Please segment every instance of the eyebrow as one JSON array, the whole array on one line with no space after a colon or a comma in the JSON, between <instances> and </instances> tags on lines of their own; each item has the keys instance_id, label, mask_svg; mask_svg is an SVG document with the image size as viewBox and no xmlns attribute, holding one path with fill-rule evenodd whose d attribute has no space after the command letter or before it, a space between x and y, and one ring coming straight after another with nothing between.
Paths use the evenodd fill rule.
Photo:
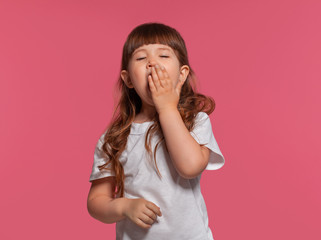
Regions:
<instances>
[{"instance_id":1,"label":"eyebrow","mask_svg":"<svg viewBox=\"0 0 321 240\"><path fill-rule=\"evenodd\" d=\"M141 48L143 49L135 50L132 55L136 54L138 52L142 51L146 51L146 49L145 48ZM156 49L159 50L167 50L171 51L171 49L166 47L160 47Z\"/></svg>"}]
</instances>

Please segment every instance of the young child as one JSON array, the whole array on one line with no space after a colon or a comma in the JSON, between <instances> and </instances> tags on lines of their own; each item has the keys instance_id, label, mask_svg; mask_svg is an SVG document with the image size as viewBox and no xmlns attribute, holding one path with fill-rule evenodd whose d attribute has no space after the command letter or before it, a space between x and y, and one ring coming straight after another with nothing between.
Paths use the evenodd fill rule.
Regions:
<instances>
[{"instance_id":1,"label":"young child","mask_svg":"<svg viewBox=\"0 0 321 240\"><path fill-rule=\"evenodd\" d=\"M215 108L215 103L213 99L196 92L195 82L195 75L189 64L185 43L181 36L175 29L160 23L146 23L136 27L128 36L123 48L121 72L118 82L118 86L121 93L119 101L114 111L113 118L97 143L94 155L94 160L90 177L91 186L87 201L88 211L93 218L105 223L116 223L116 240L155 240L159 239L178 240L208 240L213 239L212 232L208 225L207 209L200 188L201 173L205 170L215 170L224 166L225 160L214 137L209 116Z\"/></svg>"}]
</instances>

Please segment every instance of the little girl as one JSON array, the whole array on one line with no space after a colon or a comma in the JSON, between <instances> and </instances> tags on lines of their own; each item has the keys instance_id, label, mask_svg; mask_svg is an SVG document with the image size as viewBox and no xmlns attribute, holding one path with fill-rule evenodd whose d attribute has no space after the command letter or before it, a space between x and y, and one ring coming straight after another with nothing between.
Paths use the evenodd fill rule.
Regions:
<instances>
[{"instance_id":1,"label":"little girl","mask_svg":"<svg viewBox=\"0 0 321 240\"><path fill-rule=\"evenodd\" d=\"M116 223L116 240L155 240L159 239L176 240L208 240L213 239L212 232L208 225L207 209L200 188L200 180L203 170L215 170L224 166L225 160L214 137L209 116L215 108L215 103L213 99L196 92L194 72L189 64L185 43L181 36L175 29L160 23L146 23L136 27L128 36L123 48L121 71L118 84L121 95L117 106L114 111L113 118L107 128L98 141L94 155L94 160L90 177L91 186L87 201L88 211L92 217L104 223Z\"/></svg>"}]
</instances>

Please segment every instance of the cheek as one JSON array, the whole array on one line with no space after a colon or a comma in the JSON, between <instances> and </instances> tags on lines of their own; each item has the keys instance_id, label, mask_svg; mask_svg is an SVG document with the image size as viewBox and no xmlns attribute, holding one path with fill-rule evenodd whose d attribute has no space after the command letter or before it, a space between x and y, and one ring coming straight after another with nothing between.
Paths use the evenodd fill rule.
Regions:
<instances>
[{"instance_id":1,"label":"cheek","mask_svg":"<svg viewBox=\"0 0 321 240\"><path fill-rule=\"evenodd\" d=\"M175 82L177 82L177 81L179 78L179 71L178 67L173 67L167 68L165 67L170 79Z\"/></svg>"},{"instance_id":2,"label":"cheek","mask_svg":"<svg viewBox=\"0 0 321 240\"><path fill-rule=\"evenodd\" d=\"M132 71L130 75L132 82L136 89L143 89L147 87L148 83L147 77L146 70L140 69L134 69L136 70Z\"/></svg>"},{"instance_id":3,"label":"cheek","mask_svg":"<svg viewBox=\"0 0 321 240\"><path fill-rule=\"evenodd\" d=\"M136 67L136 68L132 70L130 76L131 76L133 80L138 80L146 73L144 73L142 68L140 68Z\"/></svg>"}]
</instances>

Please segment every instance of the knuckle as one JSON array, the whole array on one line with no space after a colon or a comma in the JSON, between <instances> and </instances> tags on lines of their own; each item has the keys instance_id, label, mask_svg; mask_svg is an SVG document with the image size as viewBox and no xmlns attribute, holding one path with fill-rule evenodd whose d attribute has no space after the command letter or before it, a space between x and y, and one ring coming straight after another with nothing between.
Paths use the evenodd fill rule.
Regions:
<instances>
[{"instance_id":1,"label":"knuckle","mask_svg":"<svg viewBox=\"0 0 321 240\"><path fill-rule=\"evenodd\" d=\"M144 228L148 228L152 225L146 223L144 223Z\"/></svg>"}]
</instances>

